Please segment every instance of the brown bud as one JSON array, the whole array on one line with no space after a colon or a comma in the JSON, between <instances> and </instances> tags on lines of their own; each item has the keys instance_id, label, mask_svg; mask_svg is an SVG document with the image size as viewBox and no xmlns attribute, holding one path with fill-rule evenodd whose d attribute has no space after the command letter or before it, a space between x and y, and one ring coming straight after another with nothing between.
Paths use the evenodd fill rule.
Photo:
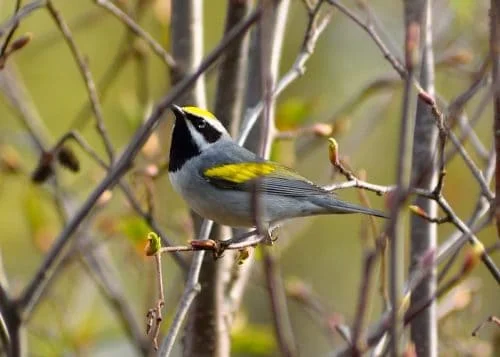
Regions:
<instances>
[{"instance_id":1,"label":"brown bud","mask_svg":"<svg viewBox=\"0 0 500 357\"><path fill-rule=\"evenodd\" d=\"M53 175L54 171L52 166L54 157L51 152L44 152L41 156L37 166L33 173L31 177L33 182L38 183L44 183L47 179Z\"/></svg>"},{"instance_id":2,"label":"brown bud","mask_svg":"<svg viewBox=\"0 0 500 357\"><path fill-rule=\"evenodd\" d=\"M207 240L193 240L188 243L195 249L200 250L216 250L218 245L216 241L209 239Z\"/></svg>"},{"instance_id":3,"label":"brown bud","mask_svg":"<svg viewBox=\"0 0 500 357\"><path fill-rule=\"evenodd\" d=\"M10 46L10 51L16 51L21 49L24 47L32 40L33 36L31 33L26 33L12 42Z\"/></svg>"},{"instance_id":4,"label":"brown bud","mask_svg":"<svg viewBox=\"0 0 500 357\"><path fill-rule=\"evenodd\" d=\"M67 168L73 172L78 172L80 169L80 164L78 159L73 150L67 146L62 146L58 151L57 157L59 162L63 167Z\"/></svg>"},{"instance_id":5,"label":"brown bud","mask_svg":"<svg viewBox=\"0 0 500 357\"><path fill-rule=\"evenodd\" d=\"M429 217L427 213L420 207L416 205L409 205L408 207L412 213L413 213L424 218L428 218Z\"/></svg>"},{"instance_id":6,"label":"brown bud","mask_svg":"<svg viewBox=\"0 0 500 357\"><path fill-rule=\"evenodd\" d=\"M419 98L427 104L431 106L433 106L435 105L435 101L433 97L431 95L424 91L420 91L418 94Z\"/></svg>"}]
</instances>

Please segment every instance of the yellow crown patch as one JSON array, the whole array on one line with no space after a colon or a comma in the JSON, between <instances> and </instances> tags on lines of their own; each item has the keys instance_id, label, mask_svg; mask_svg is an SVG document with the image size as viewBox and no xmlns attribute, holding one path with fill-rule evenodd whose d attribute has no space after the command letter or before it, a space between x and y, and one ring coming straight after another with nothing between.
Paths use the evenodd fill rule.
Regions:
<instances>
[{"instance_id":1,"label":"yellow crown patch","mask_svg":"<svg viewBox=\"0 0 500 357\"><path fill-rule=\"evenodd\" d=\"M270 174L275 171L278 167L275 165L267 163L254 163L248 162L246 163L228 164L215 167L208 169L204 172L204 175L209 178L218 179L236 183L244 183L253 179Z\"/></svg>"},{"instance_id":2,"label":"yellow crown patch","mask_svg":"<svg viewBox=\"0 0 500 357\"><path fill-rule=\"evenodd\" d=\"M215 116L210 112L201 108L192 106L185 106L187 107L182 107L182 110L187 113L196 116L206 119L217 120Z\"/></svg>"}]
</instances>

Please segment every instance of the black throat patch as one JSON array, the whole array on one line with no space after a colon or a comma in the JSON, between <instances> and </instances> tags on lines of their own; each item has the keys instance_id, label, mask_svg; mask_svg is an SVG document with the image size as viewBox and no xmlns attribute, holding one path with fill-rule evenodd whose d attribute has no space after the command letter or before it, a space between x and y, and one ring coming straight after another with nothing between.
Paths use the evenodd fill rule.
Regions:
<instances>
[{"instance_id":1,"label":"black throat patch","mask_svg":"<svg viewBox=\"0 0 500 357\"><path fill-rule=\"evenodd\" d=\"M169 172L175 172L181 169L185 162L194 157L200 154L200 150L190 134L185 118L176 118L172 136L171 146L170 149Z\"/></svg>"}]
</instances>

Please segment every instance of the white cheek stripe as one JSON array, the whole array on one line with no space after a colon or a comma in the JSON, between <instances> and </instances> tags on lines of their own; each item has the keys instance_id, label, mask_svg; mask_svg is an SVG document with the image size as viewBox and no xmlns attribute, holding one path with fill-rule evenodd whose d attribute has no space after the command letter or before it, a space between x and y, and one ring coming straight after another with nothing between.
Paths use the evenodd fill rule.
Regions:
<instances>
[{"instance_id":1,"label":"white cheek stripe","mask_svg":"<svg viewBox=\"0 0 500 357\"><path fill-rule=\"evenodd\" d=\"M212 125L215 128L222 133L228 133L222 124L222 123L217 120L210 120L209 122L208 120L208 125Z\"/></svg>"},{"instance_id":2,"label":"white cheek stripe","mask_svg":"<svg viewBox=\"0 0 500 357\"><path fill-rule=\"evenodd\" d=\"M198 147L200 151L203 151L208 148L211 144L206 141L202 134L199 133L193 126L191 122L187 121L187 124L190 132L194 141Z\"/></svg>"}]
</instances>

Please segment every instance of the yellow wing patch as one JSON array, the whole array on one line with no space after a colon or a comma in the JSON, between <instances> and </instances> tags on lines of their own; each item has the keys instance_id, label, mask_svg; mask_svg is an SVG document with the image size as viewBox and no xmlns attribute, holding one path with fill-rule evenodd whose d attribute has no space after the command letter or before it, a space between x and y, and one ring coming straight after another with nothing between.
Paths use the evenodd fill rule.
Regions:
<instances>
[{"instance_id":1,"label":"yellow wing patch","mask_svg":"<svg viewBox=\"0 0 500 357\"><path fill-rule=\"evenodd\" d=\"M204 175L209 178L218 179L236 183L244 183L250 180L270 174L278 169L279 166L269 163L257 163L249 162L247 163L228 164L215 167L205 170Z\"/></svg>"},{"instance_id":2,"label":"yellow wing patch","mask_svg":"<svg viewBox=\"0 0 500 357\"><path fill-rule=\"evenodd\" d=\"M215 120L217 120L215 116L210 112L201 108L192 106L185 106L187 107L182 107L182 110L187 113L196 116L206 119Z\"/></svg>"}]
</instances>

